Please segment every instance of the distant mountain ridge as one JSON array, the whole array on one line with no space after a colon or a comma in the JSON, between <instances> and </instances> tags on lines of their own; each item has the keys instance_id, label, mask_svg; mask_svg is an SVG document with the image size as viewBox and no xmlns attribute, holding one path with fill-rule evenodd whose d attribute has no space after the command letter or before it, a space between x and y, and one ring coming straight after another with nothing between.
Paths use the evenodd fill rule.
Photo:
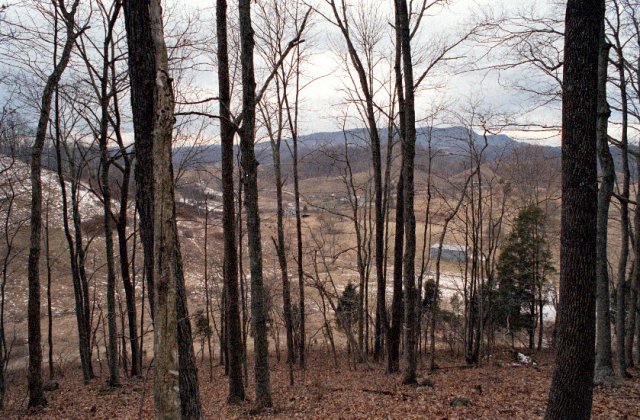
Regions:
<instances>
[{"instance_id":1,"label":"distant mountain ridge","mask_svg":"<svg viewBox=\"0 0 640 420\"><path fill-rule=\"evenodd\" d=\"M463 126L454 126L450 127L417 127L417 146L424 149L428 148L430 139L432 148L452 154L459 154L468 149L469 136L477 147L481 147L484 143L484 137L475 131L470 133ZM344 131L318 132L299 136L299 151L301 156L318 149L329 149L344 146L345 137L351 146L367 146L369 137L368 130L364 128L357 128ZM215 144L190 147L180 147L174 148L174 164L180 162L190 155L196 155L203 159L203 163L217 163L221 160L220 145ZM488 159L500 152L504 152L528 144L514 139L505 134L487 135L487 147L485 151ZM260 163L271 164L271 144L267 140L256 143L256 153ZM387 128L380 128L379 135L383 148L386 148L389 132ZM290 158L286 144L292 140L288 138L283 140L282 149L282 159L286 160ZM541 145L537 146L560 152L560 147Z\"/></svg>"}]
</instances>

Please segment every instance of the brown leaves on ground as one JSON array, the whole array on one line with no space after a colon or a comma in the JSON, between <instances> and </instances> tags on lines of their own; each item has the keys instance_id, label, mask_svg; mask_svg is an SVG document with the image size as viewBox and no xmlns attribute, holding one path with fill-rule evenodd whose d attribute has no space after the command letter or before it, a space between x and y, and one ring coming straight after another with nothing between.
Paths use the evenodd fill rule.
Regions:
<instances>
[{"instance_id":1,"label":"brown leaves on ground","mask_svg":"<svg viewBox=\"0 0 640 420\"><path fill-rule=\"evenodd\" d=\"M534 357L539 364L535 367L515 364L508 353L492 357L480 367L467 367L459 359L451 357L441 358L439 371L428 374L421 369L420 386L402 386L400 375L386 375L383 364L360 364L357 371L350 371L344 354L340 359L340 369L334 369L331 356L319 353L309 354L307 371L295 371L296 386L288 387L287 364L272 362L272 387L274 408L258 411L252 409L253 387L247 388L249 401L238 406L226 405L227 383L222 366L215 366L212 383L208 377L208 365L200 366L200 388L205 418L296 418L422 418L443 419L466 418L505 418L516 419L543 418L553 365L552 355L544 354ZM26 381L24 372L14 372L11 376L4 412L0 412L4 418L19 418L29 415L40 418L69 418L121 419L152 418L152 377L123 379L123 387L111 390L104 385L104 377L84 386L79 371L67 371L65 377L58 379L60 389L47 393L49 406L37 412L29 412L26 408ZM605 419L640 418L640 370L631 370L634 378L610 387L597 387L595 391L593 417ZM144 402L140 403L144 389Z\"/></svg>"}]
</instances>

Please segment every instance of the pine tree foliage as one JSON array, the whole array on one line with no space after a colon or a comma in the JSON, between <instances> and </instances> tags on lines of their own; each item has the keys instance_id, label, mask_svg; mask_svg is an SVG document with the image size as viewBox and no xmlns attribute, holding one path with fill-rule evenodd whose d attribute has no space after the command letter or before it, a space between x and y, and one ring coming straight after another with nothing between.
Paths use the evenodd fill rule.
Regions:
<instances>
[{"instance_id":1,"label":"pine tree foliage","mask_svg":"<svg viewBox=\"0 0 640 420\"><path fill-rule=\"evenodd\" d=\"M532 335L535 331L538 310L546 303L550 281L550 277L555 271L551 262L551 253L544 233L545 215L542 209L536 206L528 206L521 210L515 220L513 229L507 237L500 255L497 268L498 274L498 286L496 304L496 314L499 324L507 328L512 335L522 329L528 330Z\"/></svg>"}]
</instances>

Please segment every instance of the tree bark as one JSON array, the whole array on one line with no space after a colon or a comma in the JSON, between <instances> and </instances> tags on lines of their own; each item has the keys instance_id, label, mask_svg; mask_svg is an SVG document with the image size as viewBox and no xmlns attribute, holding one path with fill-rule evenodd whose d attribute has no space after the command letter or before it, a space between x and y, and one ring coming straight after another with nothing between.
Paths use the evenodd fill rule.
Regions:
<instances>
[{"instance_id":1,"label":"tree bark","mask_svg":"<svg viewBox=\"0 0 640 420\"><path fill-rule=\"evenodd\" d=\"M300 202L299 177L298 162L298 125L300 82L300 47L296 46L296 85L293 116L291 113L288 96L285 89L285 102L287 110L292 139L292 150L294 189L295 217L296 221L296 242L297 268L299 295L298 299L299 313L299 331L298 346L299 367L305 369L305 346L306 342L305 319L305 291L303 265L302 238L302 230Z\"/></svg>"},{"instance_id":2,"label":"tree bark","mask_svg":"<svg viewBox=\"0 0 640 420\"><path fill-rule=\"evenodd\" d=\"M45 248L45 255L47 274L47 332L49 380L54 381L53 343L53 331L52 298L51 290L52 280L52 265L50 251L49 217L49 198L47 198L45 214L45 238L44 242ZM4 364L0 363L0 367L4 368Z\"/></svg>"},{"instance_id":3,"label":"tree bark","mask_svg":"<svg viewBox=\"0 0 640 420\"><path fill-rule=\"evenodd\" d=\"M73 47L78 34L75 29L75 14L79 0L75 1L69 11L61 0L54 6L59 8L64 18L66 30L66 40L60 58L48 78L43 91L36 134L31 152L30 174L31 180L31 191L30 242L28 264L28 338L29 358L28 377L29 407L46 406L47 402L44 392L42 381L42 351L40 317L40 286L39 269L41 249L42 217L42 196L41 163L42 153L46 136L53 95L62 75L68 64Z\"/></svg>"},{"instance_id":4,"label":"tree bark","mask_svg":"<svg viewBox=\"0 0 640 420\"><path fill-rule=\"evenodd\" d=\"M609 292L608 260L607 254L609 209L615 181L615 173L614 162L609 148L608 137L608 120L611 113L607 101L606 92L608 60L610 44L606 43L603 32L601 36L598 69L598 124L597 129L599 158L602 175L602 179L598 193L597 242L596 258L597 266L597 293L596 297L597 313L597 343L595 369L595 382L601 382L613 376L611 341L610 297Z\"/></svg>"},{"instance_id":5,"label":"tree bark","mask_svg":"<svg viewBox=\"0 0 640 420\"><path fill-rule=\"evenodd\" d=\"M109 176L110 158L108 149L109 107L111 96L108 89L109 75L109 49L113 32L112 23L107 30L107 35L104 40L102 73L100 77L99 98L101 111L100 120L99 145L100 151L100 181L102 193L105 246L107 273L107 309L108 331L108 344L107 349L109 365L109 377L108 382L111 387L116 387L120 386L119 372L118 335L116 320L116 278L115 269L111 203L111 193ZM110 18L110 22L115 23L120 7L119 1L114 8L114 14Z\"/></svg>"},{"instance_id":6,"label":"tree bark","mask_svg":"<svg viewBox=\"0 0 640 420\"><path fill-rule=\"evenodd\" d=\"M414 168L416 132L414 86L409 19L406 0L395 0L395 9L398 19L402 52L405 88L405 119L406 135L402 140L403 162L403 205L405 229L405 243L403 273L404 282L405 358L405 364L403 376L403 383L407 384L416 383L417 357L416 340L418 327L417 323L415 279L416 227L414 204Z\"/></svg>"},{"instance_id":7,"label":"tree bark","mask_svg":"<svg viewBox=\"0 0 640 420\"><path fill-rule=\"evenodd\" d=\"M562 153L562 188L563 192L560 269L560 299L557 323L558 348L546 415L547 419L573 418L588 419L591 415L593 388L595 333L596 259L597 226L592 221L597 218L597 165L596 156L597 84L599 41L604 19L604 0L569 0L566 8L564 59Z\"/></svg>"},{"instance_id":8,"label":"tree bark","mask_svg":"<svg viewBox=\"0 0 640 420\"><path fill-rule=\"evenodd\" d=\"M62 131L60 126L59 109L59 96L56 90L55 100L54 131L54 145L56 157L56 161L57 175L61 193L63 228L67 242L69 253L71 273L74 295L75 309L78 333L78 338L80 361L83 373L83 377L85 384L94 378L91 362L91 344L90 335L91 331L87 324L90 320L86 318L86 305L88 302L84 298L82 277L80 273L79 261L75 243L69 226L68 203L66 184L63 171L62 153L61 152ZM75 224L75 231L76 237L82 237L79 225ZM72 196L72 205L75 205L75 198ZM72 210L75 216L75 210Z\"/></svg>"},{"instance_id":9,"label":"tree bark","mask_svg":"<svg viewBox=\"0 0 640 420\"><path fill-rule=\"evenodd\" d=\"M618 56L614 63L618 75L618 86L620 94L621 114L621 132L620 145L623 177L620 195L620 228L621 234L620 238L621 244L617 278L615 327L616 335L616 360L619 373L622 378L628 377L627 368L628 361L625 356L626 327L625 323L626 313L627 281L631 279L626 274L629 256L629 243L630 239L629 224L630 175L629 156L628 127L628 104L627 81L623 48L620 31L618 25L613 34L613 48ZM616 11L619 25L620 16L616 6Z\"/></svg>"},{"instance_id":10,"label":"tree bark","mask_svg":"<svg viewBox=\"0 0 640 420\"><path fill-rule=\"evenodd\" d=\"M154 164L153 204L154 212L153 222L154 264L154 305L155 309L154 346L154 417L159 418L181 418L178 342L178 317L177 313L178 297L176 278L177 237L175 215L175 204L173 194L173 177L171 161L171 143L172 137L174 104L172 87L168 72L166 51L162 27L162 15L159 1L151 0L149 4L149 27L152 43L149 47L155 52L155 92L153 138L152 150Z\"/></svg>"},{"instance_id":11,"label":"tree bark","mask_svg":"<svg viewBox=\"0 0 640 420\"><path fill-rule=\"evenodd\" d=\"M293 334L290 287L288 272L288 267L285 248L283 196L283 183L282 179L280 151L281 147L283 124L283 110L281 105L279 105L278 114L278 127L276 133L269 129L270 134L276 187L277 227L277 240L274 241L277 253L281 274L283 306L283 312L286 332L287 354L287 363L289 367L289 372L290 386L293 386L293 365L295 362L295 355L293 341ZM279 100L279 104L283 103Z\"/></svg>"},{"instance_id":12,"label":"tree bark","mask_svg":"<svg viewBox=\"0 0 640 420\"><path fill-rule=\"evenodd\" d=\"M394 373L399 371L400 343L403 321L403 264L404 242L404 185L403 181L404 167L404 146L402 146L401 169L397 185L395 217L394 258L393 287L393 296L391 312L392 318L387 339L388 354L387 373ZM394 72L396 81L396 91L398 103L400 129L399 133L400 141L404 143L406 135L405 107L402 68L402 43L399 18L400 19L396 4L395 22L396 28L395 39L396 43Z\"/></svg>"},{"instance_id":13,"label":"tree bark","mask_svg":"<svg viewBox=\"0 0 640 420\"><path fill-rule=\"evenodd\" d=\"M138 196L138 209L141 220L141 234L145 256L145 269L151 259L153 263L153 275L147 277L148 286L153 287L152 310L154 314L155 392L155 417L160 418L199 418L201 414L197 377L197 371L190 324L175 214L174 185L171 151L172 132L174 121L174 98L168 68L168 58L164 39L161 7L157 0L149 0L141 2L126 1L124 5L129 53L129 64L137 157L136 176ZM148 173L152 173L153 185L140 185L140 181L148 180Z\"/></svg>"},{"instance_id":14,"label":"tree bark","mask_svg":"<svg viewBox=\"0 0 640 420\"><path fill-rule=\"evenodd\" d=\"M226 324L225 334L227 338L225 349L229 348L229 387L228 402L234 404L241 402L245 399L245 395L242 374L242 359L243 351L239 304L238 285L238 263L235 225L236 221L234 195L234 127L232 126L230 109L231 105L227 32L227 0L217 0L216 12L218 75L220 126L222 157L223 217L224 255L224 271L226 302L224 306Z\"/></svg>"},{"instance_id":15,"label":"tree bark","mask_svg":"<svg viewBox=\"0 0 640 420\"><path fill-rule=\"evenodd\" d=\"M254 69L254 33L251 22L251 0L240 0L239 5L242 81L243 90L242 95L242 111L243 121L240 130L240 143L245 193L244 202L247 215L247 228L251 277L251 300L252 322L254 337L254 370L256 386L256 404L260 407L268 407L272 406L268 357L267 321L266 294L263 283L262 262L262 249L260 227L260 218L258 202L257 163L254 150L255 134L256 89Z\"/></svg>"},{"instance_id":16,"label":"tree bark","mask_svg":"<svg viewBox=\"0 0 640 420\"><path fill-rule=\"evenodd\" d=\"M121 134L121 121L118 94L117 88L113 90L113 107L114 111L113 122L116 137L124 163L123 166L118 217L116 221L116 228L118 237L120 270L125 294L128 322L130 348L132 361L131 366L131 376L138 376L142 374L141 346L138 341L136 297L135 290L135 272L132 280L130 268L130 262L127 243L128 208L131 173L131 160L127 153ZM118 76L114 54L114 50L112 48L111 70L112 86L116 86ZM134 253L135 251L135 235L134 237Z\"/></svg>"},{"instance_id":17,"label":"tree bark","mask_svg":"<svg viewBox=\"0 0 640 420\"><path fill-rule=\"evenodd\" d=\"M153 175L154 167L152 150L153 144L154 106L156 99L155 85L156 69L154 51L149 47L152 43L150 24L148 13L150 0L135 1L129 0L124 0L123 4L127 34L129 78L131 89L131 104L134 129L135 161L134 173L136 189L136 203L140 224L140 237L143 249L144 272L151 319L154 321L155 312L154 307L153 265L154 261L153 228Z\"/></svg>"},{"instance_id":18,"label":"tree bark","mask_svg":"<svg viewBox=\"0 0 640 420\"><path fill-rule=\"evenodd\" d=\"M383 337L386 327L386 309L385 304L386 284L384 272L384 251L385 237L384 220L382 174L381 151L379 134L377 126L373 93L365 68L352 41L346 14L341 18L334 0L330 2L333 13L347 45L349 55L358 76L358 80L365 100L366 117L371 145L371 156L372 160L375 196L374 200L375 222L375 261L377 282L376 295L376 308L374 354L374 360L378 361L382 359L383 343Z\"/></svg>"}]
</instances>

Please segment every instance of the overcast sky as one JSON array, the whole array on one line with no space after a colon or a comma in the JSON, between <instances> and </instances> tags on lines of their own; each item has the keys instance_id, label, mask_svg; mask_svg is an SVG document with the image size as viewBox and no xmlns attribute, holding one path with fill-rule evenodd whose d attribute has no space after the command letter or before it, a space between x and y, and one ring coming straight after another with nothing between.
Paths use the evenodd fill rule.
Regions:
<instances>
[{"instance_id":1,"label":"overcast sky","mask_svg":"<svg viewBox=\"0 0 640 420\"><path fill-rule=\"evenodd\" d=\"M468 71L474 63L474 55L479 56L483 51L475 45L467 42L448 55L460 57L450 65L437 67L417 95L418 118L425 117L434 106L441 103L447 103L449 109L465 108L471 102L480 102L481 107L494 113L512 113L522 117L523 111L532 105L526 96L509 87L509 80L518 77L525 69L499 73L495 71ZM335 131L341 127L340 117L344 112L345 93L341 90L352 85L336 52L336 48L344 50L344 43L339 30L319 15L314 15L312 29L308 35L310 46L308 63L302 68L307 80L317 79L305 88L302 95L301 132L306 133L318 131ZM428 55L436 42L451 42L471 28L474 21L480 19L480 14L492 9L495 13L514 14L528 9L533 0L451 0L446 7L437 8L423 20L419 35L413 40L413 55ZM363 3L373 5L378 15L388 23L393 19L393 0L349 0L348 4L353 6ZM559 107L547 106L529 115L527 119L540 124L548 125L557 124L559 117ZM390 25L382 26L387 33L381 43L384 54L393 57ZM189 7L211 10L212 2L208 0L193 0L188 2ZM216 75L212 73L199 76L200 83L215 87ZM529 139L546 136L548 134L525 133L510 129L510 134ZM314 0L312 4L323 12L329 12L323 0ZM455 119L446 113L440 113L438 120L442 124ZM535 2L537 11L544 13L546 0ZM348 123L350 127L363 125L361 121L353 120ZM171 0L183 5L185 0ZM416 73L420 73L421 68L417 67Z\"/></svg>"},{"instance_id":2,"label":"overcast sky","mask_svg":"<svg viewBox=\"0 0 640 420\"><path fill-rule=\"evenodd\" d=\"M526 69L517 69L506 72L486 71L469 71L476 63L483 66L490 63L477 63L476 57L481 56L484 49L468 42L452 51L449 56L459 58L446 65L436 67L417 92L417 115L419 119L429 115L431 109L440 104L447 104L445 112L440 112L436 120L437 124L456 124L456 119L449 111L466 109L471 102L480 104L480 111L495 114L508 113L516 115L522 120L526 109L530 108L531 102L527 96L509 87L511 81L521 79L526 73ZM307 85L302 93L300 125L301 133L306 134L319 131L335 131L341 128L341 117L346 111L351 117L346 126L350 128L363 126L354 109L345 110L345 88L353 88L338 53L345 51L344 42L338 29L329 23L321 15L317 14L312 17L313 26L305 37L308 59L302 70L305 82L314 81ZM535 5L536 13L544 13L547 2L555 0L450 0L446 6L436 8L423 20L420 31L412 42L414 59L431 54L442 44L449 44L469 30L473 25L487 10L508 15L527 10L531 5ZM394 55L392 33L390 23L393 19L393 0L348 0L349 5L367 4L373 7L381 22L380 29L382 36L378 53L392 59ZM216 3L212 0L167 0L169 9L175 6L177 11L195 11L206 19L202 30L215 32L214 9ZM217 76L213 65L195 75L193 82L203 95L217 96ZM553 125L559 122L560 111L557 105L545 107L525 116L527 120L543 125ZM377 78L389 80L391 70L388 63L379 65ZM510 129L509 133L524 139L533 139L542 135ZM308 0L322 12L329 12L324 0ZM416 75L421 73L425 65L416 65ZM236 18L234 9L230 9L230 19ZM216 130L211 130L211 135L216 137ZM12 71L4 64L4 71ZM384 94L379 101L384 102Z\"/></svg>"}]
</instances>

